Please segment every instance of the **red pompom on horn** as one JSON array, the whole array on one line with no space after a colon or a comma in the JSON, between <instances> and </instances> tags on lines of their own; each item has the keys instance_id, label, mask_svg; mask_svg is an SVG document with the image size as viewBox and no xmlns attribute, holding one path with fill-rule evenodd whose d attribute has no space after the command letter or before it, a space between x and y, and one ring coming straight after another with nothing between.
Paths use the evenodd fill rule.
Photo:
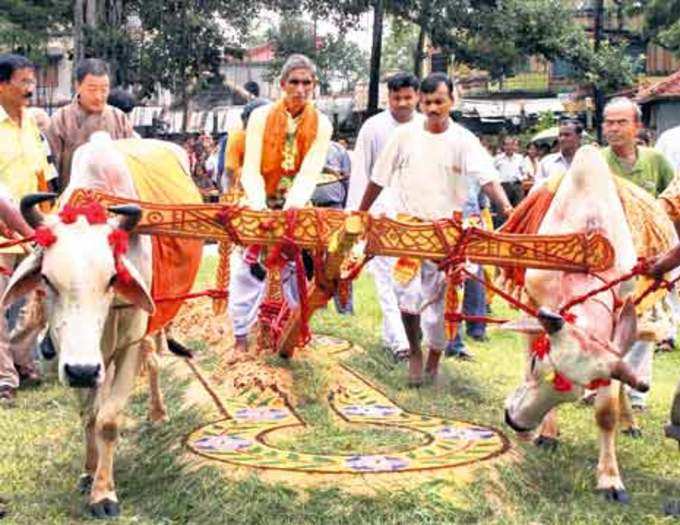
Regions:
<instances>
[{"instance_id":1,"label":"red pompom on horn","mask_svg":"<svg viewBox=\"0 0 680 525\"><path fill-rule=\"evenodd\" d=\"M107 215L106 210L98 201L90 201L90 202L81 206L73 206L67 203L59 213L59 216L63 224L70 224L74 223L79 215L84 216L90 225L101 224L105 224L107 221Z\"/></svg>"},{"instance_id":2,"label":"red pompom on horn","mask_svg":"<svg viewBox=\"0 0 680 525\"><path fill-rule=\"evenodd\" d=\"M62 223L67 224L71 224L75 222L79 213L78 208L75 207L68 204L66 204L63 208L58 214Z\"/></svg>"},{"instance_id":3,"label":"red pompom on horn","mask_svg":"<svg viewBox=\"0 0 680 525\"><path fill-rule=\"evenodd\" d=\"M52 245L57 239L55 235L50 228L45 226L41 226L36 229L34 234L35 242L42 247L46 248Z\"/></svg>"},{"instance_id":4,"label":"red pompom on horn","mask_svg":"<svg viewBox=\"0 0 680 525\"><path fill-rule=\"evenodd\" d=\"M85 216L87 220L90 225L101 224L105 224L107 221L107 215L106 210L100 203L95 201L91 201L81 207L81 214Z\"/></svg>"}]
</instances>

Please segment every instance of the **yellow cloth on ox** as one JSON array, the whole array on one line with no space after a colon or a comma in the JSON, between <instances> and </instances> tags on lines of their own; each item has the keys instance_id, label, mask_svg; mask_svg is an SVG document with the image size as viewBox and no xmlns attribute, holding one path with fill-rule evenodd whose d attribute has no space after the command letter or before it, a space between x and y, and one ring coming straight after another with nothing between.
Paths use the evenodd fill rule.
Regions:
<instances>
[{"instance_id":1,"label":"yellow cloth on ox","mask_svg":"<svg viewBox=\"0 0 680 525\"><path fill-rule=\"evenodd\" d=\"M171 150L160 143L154 144L136 139L116 140L115 147L124 155L126 164L132 175L136 191L141 201L159 204L202 204L201 196L195 185ZM153 274L151 290L152 297L156 298L182 295L191 291L201 261L203 241L160 235L152 235L152 262ZM184 301L178 300L156 303L155 313L150 317L147 333L151 334L161 329L171 321Z\"/></svg>"},{"instance_id":2,"label":"yellow cloth on ox","mask_svg":"<svg viewBox=\"0 0 680 525\"><path fill-rule=\"evenodd\" d=\"M665 252L674 245L673 225L662 208L652 195L633 183L621 177L614 176L614 181L633 239L633 243L638 257L650 257ZM504 233L523 234L536 234L565 175L560 174L550 178L541 188L534 192L519 206L501 229ZM656 303L665 294L665 290L661 289L647 296L637 307L638 314L645 311ZM519 268L508 268L503 271L516 285L523 286L525 269ZM645 277L637 277L635 285L635 297L646 289L652 281Z\"/></svg>"},{"instance_id":3,"label":"yellow cloth on ox","mask_svg":"<svg viewBox=\"0 0 680 525\"><path fill-rule=\"evenodd\" d=\"M667 187L658 198L671 220L676 221L680 221L680 172L678 172Z\"/></svg>"},{"instance_id":4,"label":"yellow cloth on ox","mask_svg":"<svg viewBox=\"0 0 680 525\"><path fill-rule=\"evenodd\" d=\"M615 177L616 186L632 236L637 256L646 258L661 254L665 252L674 246L673 225L660 205L649 193L635 184L621 177ZM666 289L661 289L648 295L636 308L639 313L646 311L659 301L666 293ZM653 280L647 277L641 276L635 280L635 297L639 296L652 284Z\"/></svg>"}]
</instances>

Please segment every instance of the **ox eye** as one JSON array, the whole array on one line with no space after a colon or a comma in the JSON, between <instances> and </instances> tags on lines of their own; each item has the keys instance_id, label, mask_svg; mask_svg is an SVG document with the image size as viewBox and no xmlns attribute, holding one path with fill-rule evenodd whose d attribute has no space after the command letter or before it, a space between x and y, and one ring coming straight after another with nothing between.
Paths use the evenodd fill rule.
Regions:
<instances>
[{"instance_id":1,"label":"ox eye","mask_svg":"<svg viewBox=\"0 0 680 525\"><path fill-rule=\"evenodd\" d=\"M53 293L58 294L58 290L57 289L51 282L47 276L43 274L42 277L42 278L44 282L47 286Z\"/></svg>"}]
</instances>

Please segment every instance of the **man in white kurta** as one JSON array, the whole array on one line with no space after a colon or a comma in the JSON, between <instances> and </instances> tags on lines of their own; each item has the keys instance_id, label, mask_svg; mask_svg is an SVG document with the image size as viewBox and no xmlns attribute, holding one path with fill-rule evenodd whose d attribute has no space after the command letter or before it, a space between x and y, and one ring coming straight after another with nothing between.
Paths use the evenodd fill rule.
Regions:
<instances>
[{"instance_id":1,"label":"man in white kurta","mask_svg":"<svg viewBox=\"0 0 680 525\"><path fill-rule=\"evenodd\" d=\"M395 129L411 122L424 122L424 117L415 111L418 100L419 81L414 75L406 73L397 73L388 80L388 109L368 119L362 126L358 135L355 148L346 209L357 210L359 206L373 168L381 152ZM384 348L391 352L395 360L407 359L409 352L409 345L402 321L395 293L392 273L395 261L394 257L375 257L367 266L374 280L382 315L382 339ZM391 188L385 188L371 209L374 214L384 214L393 218L396 214L396 203Z\"/></svg>"},{"instance_id":2,"label":"man in white kurta","mask_svg":"<svg viewBox=\"0 0 680 525\"><path fill-rule=\"evenodd\" d=\"M501 186L491 157L473 134L451 120L449 115L454 102L452 81L445 74L433 73L421 83L421 108L426 116L426 121L409 123L395 130L373 169L370 181L359 209L367 211L385 186L393 189L398 212L423 220L432 220L452 217L457 213L461 213L469 195L470 181L476 180L506 217L512 208ZM422 335L429 350L425 371L429 379L436 379L441 353L446 345L444 325L444 298L445 276L432 261L423 261L418 271L408 282L399 282L394 286L410 347L409 370L409 383L414 386L422 384L423 356L420 346Z\"/></svg>"},{"instance_id":3,"label":"man in white kurta","mask_svg":"<svg viewBox=\"0 0 680 525\"><path fill-rule=\"evenodd\" d=\"M248 207L258 210L269 208L301 208L308 204L324 165L332 133L332 126L328 118L311 105L316 79L316 67L310 60L302 55L292 55L283 66L281 77L281 87L285 97L277 103L257 108L251 115L246 132L245 153L241 179ZM259 252L247 251L245 257L233 257L234 268L231 275L229 311L232 318L236 352L245 352L247 348L247 336L250 328L256 320L259 307L265 295L264 271L258 260ZM282 273L282 283L286 300L294 305L298 299L294 272L289 264L284 267ZM309 117L315 111L315 123L314 136L305 152L299 149L298 135L305 132L305 116ZM280 150L281 162L274 166L267 165L266 159L272 157L272 152L267 147ZM267 128L270 122L281 122L285 130ZM283 114L284 120L269 119L272 110ZM270 144L272 136L281 137L277 144ZM270 184L274 177L276 183Z\"/></svg>"}]
</instances>

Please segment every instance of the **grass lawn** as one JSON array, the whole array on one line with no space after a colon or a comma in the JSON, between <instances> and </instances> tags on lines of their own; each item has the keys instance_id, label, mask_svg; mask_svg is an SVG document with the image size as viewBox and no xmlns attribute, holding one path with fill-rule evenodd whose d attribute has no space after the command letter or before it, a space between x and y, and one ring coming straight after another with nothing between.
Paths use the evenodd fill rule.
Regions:
<instances>
[{"instance_id":1,"label":"grass lawn","mask_svg":"<svg viewBox=\"0 0 680 525\"><path fill-rule=\"evenodd\" d=\"M519 382L522 372L522 340L516 335L492 331L490 343L467 342L477 359L473 362L445 361L442 381L437 386L414 390L404 389L405 365L395 366L380 351L380 321L372 284L364 275L355 288L355 316L340 317L330 308L317 314L312 323L316 331L348 338L364 346L366 353L352 357L349 364L381 385L388 394L406 409L472 421L501 428L514 441L515 457L481 470L476 481L460 488L454 503L441 497L439 481L427 482L412 490L381 491L372 497L347 494L336 488L297 490L290 485L264 483L254 474L236 481L226 478L223 471L215 465L187 465L183 438L205 420L197 411L181 408L181 393L188 385L164 372L163 382L172 422L156 429L146 423L146 392L136 395L128 411L133 418L121 441L116 460L117 491L123 507L119 523L263 524L268 523L427 524L484 522L533 524L596 523L654 523L663 521L662 502L680 498L680 455L675 444L663 438L662 431L680 369L680 352L656 356L649 410L641 419L644 436L636 441L621 435L618 440L618 459L633 503L625 507L606 503L594 490L598 447L592 409L571 405L560 409L561 445L555 453L539 451L529 444L518 443L502 422L504 396ZM10 513L1 523L38 524L86 523L85 499L75 489L83 458L83 442L74 395L51 380L38 390L21 392L15 409L0 411L0 494L10 499ZM296 363L290 365L305 406L298 409L311 428L290 441L283 438L276 445L320 453L332 450L370 451L407 446L413 437L402 432L377 432L370 428L336 429L323 402L323 375L310 364ZM201 274L201 282L210 283L215 260L209 259ZM497 301L493 313L504 317L513 314Z\"/></svg>"}]
</instances>

